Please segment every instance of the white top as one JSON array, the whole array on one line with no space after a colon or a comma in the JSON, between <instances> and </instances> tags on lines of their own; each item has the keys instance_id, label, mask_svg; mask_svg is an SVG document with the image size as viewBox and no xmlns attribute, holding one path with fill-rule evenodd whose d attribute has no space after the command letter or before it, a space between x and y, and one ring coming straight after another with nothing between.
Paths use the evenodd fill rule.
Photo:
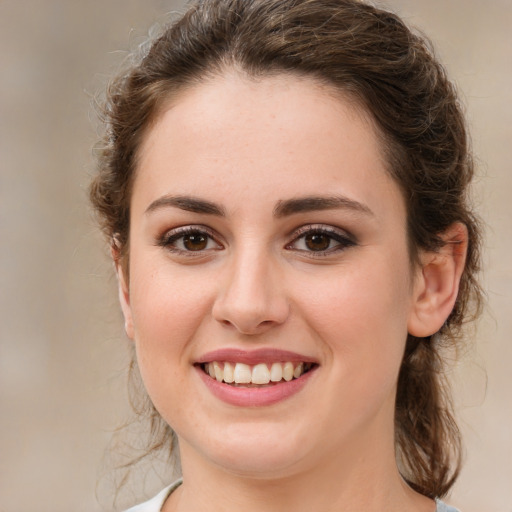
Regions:
<instances>
[{"instance_id":1,"label":"white top","mask_svg":"<svg viewBox=\"0 0 512 512\"><path fill-rule=\"evenodd\" d=\"M164 489L154 497L152 499L129 509L124 512L160 512L166 500L173 491L182 484L182 479L179 479L171 485ZM459 512L458 510L445 504L441 500L436 500L437 507L436 512Z\"/></svg>"},{"instance_id":2,"label":"white top","mask_svg":"<svg viewBox=\"0 0 512 512\"><path fill-rule=\"evenodd\" d=\"M161 512L162 507L166 500L173 491L182 484L182 479L179 479L171 485L167 487L160 492L154 497L148 501L131 508L124 512Z\"/></svg>"}]
</instances>

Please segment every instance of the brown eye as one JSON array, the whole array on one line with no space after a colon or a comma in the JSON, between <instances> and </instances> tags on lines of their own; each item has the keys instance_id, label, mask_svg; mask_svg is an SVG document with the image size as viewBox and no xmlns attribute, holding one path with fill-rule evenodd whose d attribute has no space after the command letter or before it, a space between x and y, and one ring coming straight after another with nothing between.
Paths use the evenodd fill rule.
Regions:
<instances>
[{"instance_id":1,"label":"brown eye","mask_svg":"<svg viewBox=\"0 0 512 512\"><path fill-rule=\"evenodd\" d=\"M191 226L185 226L164 234L158 242L159 245L177 254L186 255L200 255L215 250L220 250L224 247L218 242L214 234L207 228Z\"/></svg>"},{"instance_id":2,"label":"brown eye","mask_svg":"<svg viewBox=\"0 0 512 512\"><path fill-rule=\"evenodd\" d=\"M192 233L183 236L183 245L186 250L193 251L197 251L206 250L208 243L208 236L202 233Z\"/></svg>"},{"instance_id":3,"label":"brown eye","mask_svg":"<svg viewBox=\"0 0 512 512\"><path fill-rule=\"evenodd\" d=\"M297 237L284 247L288 250L294 250L311 257L332 256L336 255L357 244L353 237L344 230L326 225L306 225L297 230Z\"/></svg>"},{"instance_id":4,"label":"brown eye","mask_svg":"<svg viewBox=\"0 0 512 512\"><path fill-rule=\"evenodd\" d=\"M322 233L311 233L306 235L304 241L307 248L312 251L323 251L327 250L330 246L332 238L326 234Z\"/></svg>"}]
</instances>

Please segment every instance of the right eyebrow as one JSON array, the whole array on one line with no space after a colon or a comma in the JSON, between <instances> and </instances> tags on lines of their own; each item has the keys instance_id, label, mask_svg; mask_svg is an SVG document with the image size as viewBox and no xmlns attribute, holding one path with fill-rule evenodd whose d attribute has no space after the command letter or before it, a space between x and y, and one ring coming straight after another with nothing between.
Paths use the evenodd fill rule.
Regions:
<instances>
[{"instance_id":1,"label":"right eyebrow","mask_svg":"<svg viewBox=\"0 0 512 512\"><path fill-rule=\"evenodd\" d=\"M371 216L375 215L367 205L345 196L338 196L310 196L278 201L274 210L274 215L279 218L300 213L333 209L345 209Z\"/></svg>"},{"instance_id":2,"label":"right eyebrow","mask_svg":"<svg viewBox=\"0 0 512 512\"><path fill-rule=\"evenodd\" d=\"M145 211L146 214L150 213L161 208L173 207L196 213L213 215L225 217L225 210L218 204L191 196L182 196L164 195L151 203Z\"/></svg>"}]
</instances>

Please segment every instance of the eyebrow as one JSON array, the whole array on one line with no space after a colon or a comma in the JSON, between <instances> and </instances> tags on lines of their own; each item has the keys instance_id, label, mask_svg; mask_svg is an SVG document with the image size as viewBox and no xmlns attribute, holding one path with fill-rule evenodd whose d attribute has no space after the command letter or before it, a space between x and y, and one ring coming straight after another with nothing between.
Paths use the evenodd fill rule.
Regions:
<instances>
[{"instance_id":1,"label":"eyebrow","mask_svg":"<svg viewBox=\"0 0 512 512\"><path fill-rule=\"evenodd\" d=\"M159 209L169 207L175 207L183 210L201 214L206 214L220 216L225 216L225 212L222 207L212 202L205 200L189 196L178 196L166 195L155 200L149 205L145 212L147 214Z\"/></svg>"},{"instance_id":2,"label":"eyebrow","mask_svg":"<svg viewBox=\"0 0 512 512\"><path fill-rule=\"evenodd\" d=\"M306 197L278 201L274 209L274 216L278 218L300 213L323 210L336 209L346 209L361 213L370 216L375 216L368 206L355 200L342 196L308 196Z\"/></svg>"},{"instance_id":3,"label":"eyebrow","mask_svg":"<svg viewBox=\"0 0 512 512\"><path fill-rule=\"evenodd\" d=\"M370 208L364 204L344 196L308 196L304 197L278 201L273 211L275 217L280 218L300 213L333 209L346 209L362 213L370 216L374 215ZM161 208L173 207L199 214L205 214L225 217L226 215L224 208L216 203L190 196L180 196L167 195L159 198L152 202L145 211L146 214L150 213Z\"/></svg>"}]
</instances>

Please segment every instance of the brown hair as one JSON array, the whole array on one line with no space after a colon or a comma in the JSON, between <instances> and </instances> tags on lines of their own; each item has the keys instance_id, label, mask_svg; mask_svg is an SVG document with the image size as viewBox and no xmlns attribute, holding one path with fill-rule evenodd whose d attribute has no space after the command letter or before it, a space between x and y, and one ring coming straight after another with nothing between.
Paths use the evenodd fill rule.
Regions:
<instances>
[{"instance_id":1,"label":"brown hair","mask_svg":"<svg viewBox=\"0 0 512 512\"><path fill-rule=\"evenodd\" d=\"M463 114L455 91L425 38L412 33L396 15L356 0L202 0L192 5L185 15L165 30L139 62L111 83L105 108L106 131L99 161L99 172L91 184L90 196L106 234L127 256L129 229L130 192L137 166L137 153L142 137L169 95L232 67L254 78L283 73L308 76L350 96L370 113L380 133L390 173L401 188L406 205L411 260L415 260L419 249L436 250L444 244L440 236L453 222L461 222L467 227L469 240L466 263L455 307L439 333L424 339L409 336L399 377L395 419L397 459L404 477L414 489L429 497L444 496L459 473L461 446L443 373L443 348L456 346L464 322L478 314L482 294L477 279L480 238L478 222L469 205L468 188L474 171ZM164 434L171 440L171 431L168 427Z\"/></svg>"}]
</instances>

